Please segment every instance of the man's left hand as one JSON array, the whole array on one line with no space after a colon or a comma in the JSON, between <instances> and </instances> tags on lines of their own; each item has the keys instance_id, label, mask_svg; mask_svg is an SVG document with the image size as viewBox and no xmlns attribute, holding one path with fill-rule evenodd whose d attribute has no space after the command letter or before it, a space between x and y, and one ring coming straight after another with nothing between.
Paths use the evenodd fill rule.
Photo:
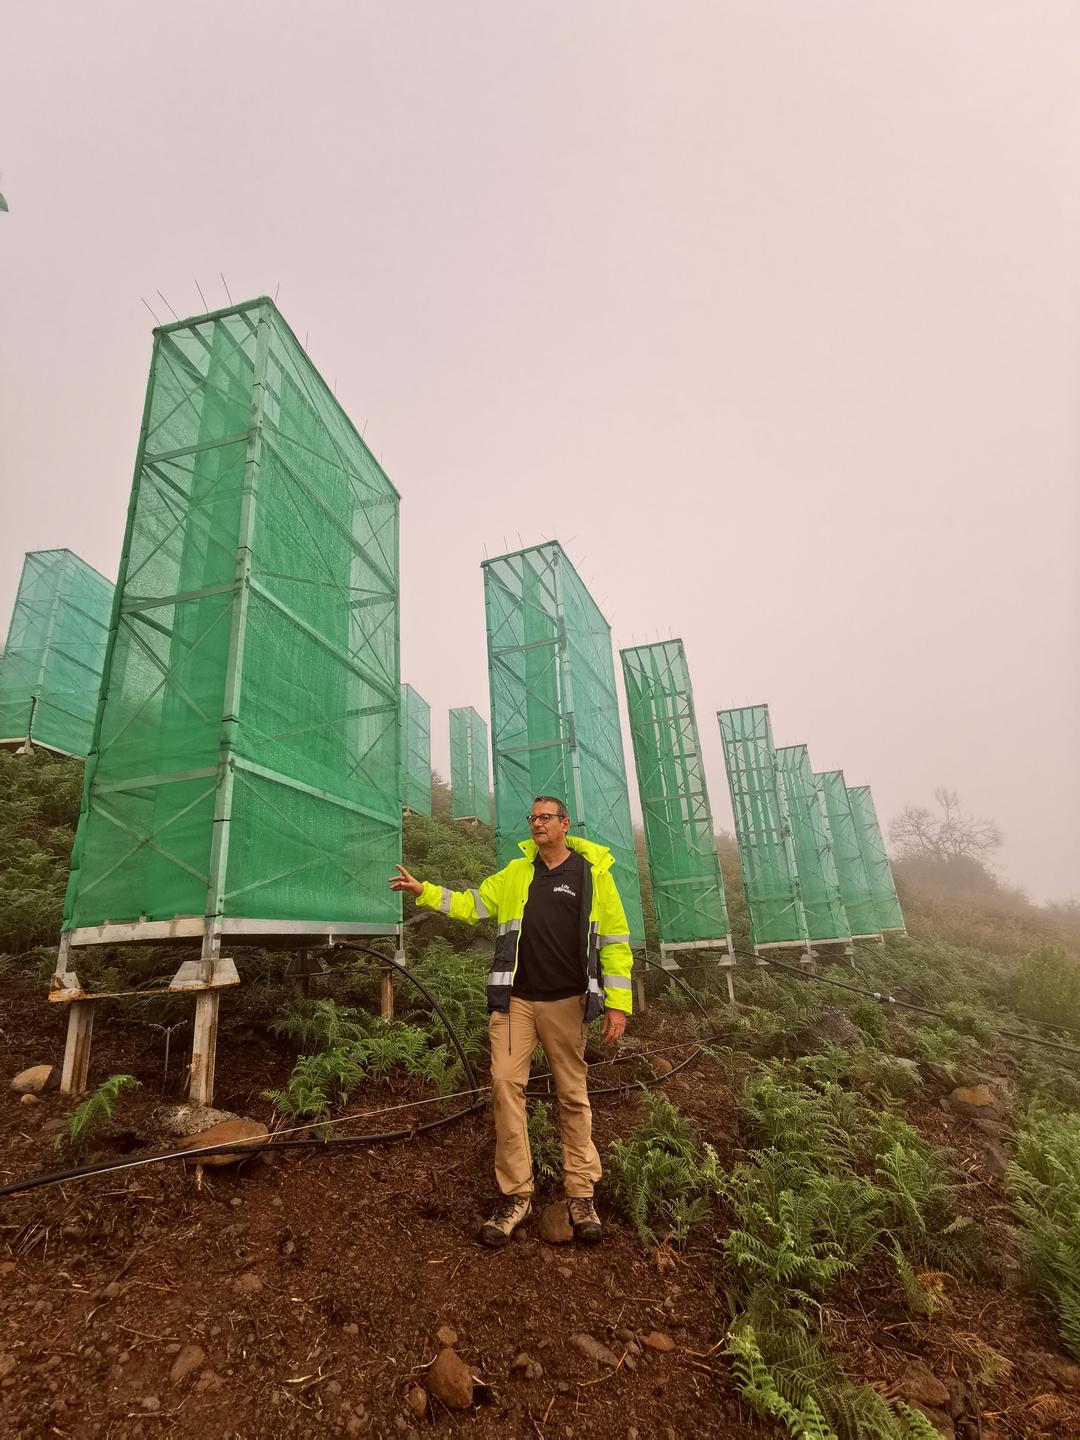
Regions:
<instances>
[{"instance_id":1,"label":"man's left hand","mask_svg":"<svg viewBox=\"0 0 1080 1440\"><path fill-rule=\"evenodd\" d=\"M626 1013L620 1010L606 1009L605 1013L603 1030L601 1038L603 1044L613 1044L624 1034L626 1023Z\"/></svg>"}]
</instances>

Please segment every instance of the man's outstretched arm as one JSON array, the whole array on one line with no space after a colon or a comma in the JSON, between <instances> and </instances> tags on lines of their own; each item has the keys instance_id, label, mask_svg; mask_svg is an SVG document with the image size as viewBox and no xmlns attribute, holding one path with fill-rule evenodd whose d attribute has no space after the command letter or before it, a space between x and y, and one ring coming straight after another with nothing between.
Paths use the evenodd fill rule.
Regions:
<instances>
[{"instance_id":1,"label":"man's outstretched arm","mask_svg":"<svg viewBox=\"0 0 1080 1440\"><path fill-rule=\"evenodd\" d=\"M470 924L495 916L498 910L499 874L487 877L478 887L459 891L416 879L402 865L396 865L398 875L389 879L391 890L412 895L419 907L434 910Z\"/></svg>"}]
</instances>

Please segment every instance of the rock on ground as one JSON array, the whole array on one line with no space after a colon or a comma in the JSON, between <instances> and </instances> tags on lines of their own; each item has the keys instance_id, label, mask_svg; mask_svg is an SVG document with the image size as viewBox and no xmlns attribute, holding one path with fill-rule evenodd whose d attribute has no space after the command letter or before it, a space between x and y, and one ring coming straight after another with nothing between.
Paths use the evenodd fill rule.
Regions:
<instances>
[{"instance_id":1,"label":"rock on ground","mask_svg":"<svg viewBox=\"0 0 1080 1440\"><path fill-rule=\"evenodd\" d=\"M573 1229L569 1219L568 1208L565 1202L547 1204L541 1212L537 1225L537 1232L540 1239L550 1244L560 1244L573 1240Z\"/></svg>"},{"instance_id":2,"label":"rock on ground","mask_svg":"<svg viewBox=\"0 0 1080 1440\"><path fill-rule=\"evenodd\" d=\"M187 1137L223 1123L241 1118L236 1113L198 1105L185 1104L162 1105L153 1112L152 1117L164 1133L180 1138Z\"/></svg>"},{"instance_id":3,"label":"rock on ground","mask_svg":"<svg viewBox=\"0 0 1080 1440\"><path fill-rule=\"evenodd\" d=\"M450 1409L463 1410L471 1408L475 1381L469 1368L452 1347L445 1347L439 1353L429 1370L427 1376L428 1390Z\"/></svg>"},{"instance_id":4,"label":"rock on ground","mask_svg":"<svg viewBox=\"0 0 1080 1440\"><path fill-rule=\"evenodd\" d=\"M59 1085L60 1075L58 1067L50 1064L42 1064L25 1069L13 1077L10 1083L10 1089L18 1093L36 1095L48 1090L54 1089Z\"/></svg>"},{"instance_id":5,"label":"rock on ground","mask_svg":"<svg viewBox=\"0 0 1080 1440\"><path fill-rule=\"evenodd\" d=\"M954 1113L970 1119L990 1119L1000 1121L1004 1116L1006 1108L1000 1097L985 1083L972 1086L958 1086L948 1095L948 1104Z\"/></svg>"},{"instance_id":6,"label":"rock on ground","mask_svg":"<svg viewBox=\"0 0 1080 1440\"><path fill-rule=\"evenodd\" d=\"M653 1331L643 1337L642 1344L658 1352L672 1352L675 1348L675 1343L669 1335L660 1331Z\"/></svg>"},{"instance_id":7,"label":"rock on ground","mask_svg":"<svg viewBox=\"0 0 1080 1440\"><path fill-rule=\"evenodd\" d=\"M226 1153L198 1158L198 1163L207 1166L216 1166L232 1164L249 1156L252 1149L267 1141L269 1132L266 1126L260 1122L247 1119L236 1119L226 1121L190 1135L184 1140L181 1148L188 1149L243 1142L247 1142L244 1148L234 1153Z\"/></svg>"},{"instance_id":8,"label":"rock on ground","mask_svg":"<svg viewBox=\"0 0 1080 1440\"><path fill-rule=\"evenodd\" d=\"M206 1358L204 1350L199 1346L193 1343L184 1345L176 1356L170 1371L170 1382L175 1385L202 1366Z\"/></svg>"},{"instance_id":9,"label":"rock on ground","mask_svg":"<svg viewBox=\"0 0 1080 1440\"><path fill-rule=\"evenodd\" d=\"M610 1349L590 1335L579 1333L570 1336L570 1344L587 1358L614 1369L618 1366L619 1360Z\"/></svg>"}]
</instances>

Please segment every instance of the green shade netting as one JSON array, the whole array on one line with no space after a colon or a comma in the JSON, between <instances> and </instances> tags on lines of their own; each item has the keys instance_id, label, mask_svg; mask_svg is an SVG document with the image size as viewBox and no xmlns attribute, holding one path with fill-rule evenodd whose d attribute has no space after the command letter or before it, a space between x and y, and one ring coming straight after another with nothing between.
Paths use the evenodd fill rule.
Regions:
<instances>
[{"instance_id":1,"label":"green shade netting","mask_svg":"<svg viewBox=\"0 0 1080 1440\"><path fill-rule=\"evenodd\" d=\"M815 774L815 780L824 798L833 842L833 851L843 900L853 938L878 938L880 933L875 904L871 893L858 833L855 824L842 771L828 771Z\"/></svg>"},{"instance_id":2,"label":"green shade netting","mask_svg":"<svg viewBox=\"0 0 1080 1440\"><path fill-rule=\"evenodd\" d=\"M449 713L451 790L452 819L477 819L486 824L490 823L490 792L487 724L473 707L451 708Z\"/></svg>"},{"instance_id":3,"label":"green shade netting","mask_svg":"<svg viewBox=\"0 0 1080 1440\"><path fill-rule=\"evenodd\" d=\"M565 799L573 820L573 832L608 846L615 857L614 877L627 914L633 944L644 943L644 932L609 626L560 546L553 542L483 562L487 624L495 794L497 851L501 865L518 854L517 842L528 837L526 818L535 795L546 794Z\"/></svg>"},{"instance_id":4,"label":"green shade netting","mask_svg":"<svg viewBox=\"0 0 1080 1440\"><path fill-rule=\"evenodd\" d=\"M430 733L430 706L411 685L401 685L402 752L402 803L417 814L430 816L432 809L432 787Z\"/></svg>"},{"instance_id":5,"label":"green shade netting","mask_svg":"<svg viewBox=\"0 0 1080 1440\"><path fill-rule=\"evenodd\" d=\"M724 945L729 929L725 894L705 780L689 675L682 640L673 640L620 651L660 941L667 944L714 940Z\"/></svg>"},{"instance_id":6,"label":"green shade netting","mask_svg":"<svg viewBox=\"0 0 1080 1440\"><path fill-rule=\"evenodd\" d=\"M107 642L114 591L113 584L67 549L26 553L4 653L0 661L0 741L27 740L81 758L89 752Z\"/></svg>"},{"instance_id":7,"label":"green shade netting","mask_svg":"<svg viewBox=\"0 0 1080 1440\"><path fill-rule=\"evenodd\" d=\"M870 789L867 785L847 788L848 796L865 866L880 931L904 930L905 925Z\"/></svg>"},{"instance_id":8,"label":"green shade netting","mask_svg":"<svg viewBox=\"0 0 1080 1440\"><path fill-rule=\"evenodd\" d=\"M391 928L401 912L385 878L400 855L398 613L398 496L272 303L264 299L157 330L118 588L120 597L68 890L64 928L189 916L319 925L349 923Z\"/></svg>"},{"instance_id":9,"label":"green shade netting","mask_svg":"<svg viewBox=\"0 0 1080 1440\"><path fill-rule=\"evenodd\" d=\"M779 747L776 752L779 781L785 798L792 831L800 886L810 939L816 941L849 940L850 933L833 851L832 837L823 796L815 782L805 745Z\"/></svg>"},{"instance_id":10,"label":"green shade netting","mask_svg":"<svg viewBox=\"0 0 1080 1440\"><path fill-rule=\"evenodd\" d=\"M737 841L754 945L805 943L809 939L789 818L779 783L768 708L763 705L718 711L726 768L734 816Z\"/></svg>"}]
</instances>

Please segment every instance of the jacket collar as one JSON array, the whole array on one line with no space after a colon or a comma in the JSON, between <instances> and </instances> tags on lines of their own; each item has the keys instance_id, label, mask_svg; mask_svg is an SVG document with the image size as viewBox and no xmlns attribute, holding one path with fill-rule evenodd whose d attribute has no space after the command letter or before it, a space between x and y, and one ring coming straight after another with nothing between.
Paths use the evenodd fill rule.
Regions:
<instances>
[{"instance_id":1,"label":"jacket collar","mask_svg":"<svg viewBox=\"0 0 1080 1440\"><path fill-rule=\"evenodd\" d=\"M566 843L569 849L583 855L593 869L599 873L610 869L614 863L614 857L609 848L578 836L567 834ZM535 861L538 851L536 843L530 839L519 843L519 848L528 860Z\"/></svg>"}]
</instances>

